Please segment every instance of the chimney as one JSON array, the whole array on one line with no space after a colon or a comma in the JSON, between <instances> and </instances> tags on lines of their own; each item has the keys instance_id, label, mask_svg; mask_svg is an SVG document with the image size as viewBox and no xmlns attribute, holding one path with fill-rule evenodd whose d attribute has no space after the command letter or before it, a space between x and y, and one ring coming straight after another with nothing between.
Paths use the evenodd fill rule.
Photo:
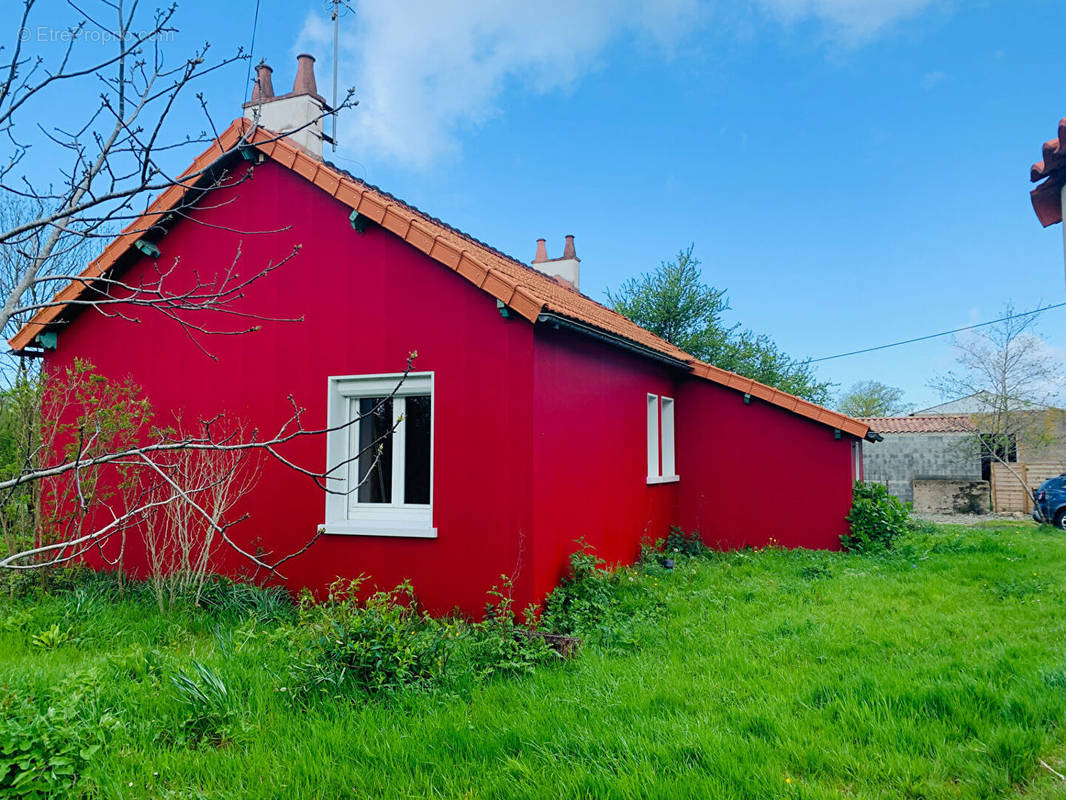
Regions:
<instances>
[{"instance_id":1,"label":"chimney","mask_svg":"<svg viewBox=\"0 0 1066 800\"><path fill-rule=\"evenodd\" d=\"M532 263L537 264L548 260L546 249L546 239L541 238L537 239L536 254Z\"/></svg>"},{"instance_id":2,"label":"chimney","mask_svg":"<svg viewBox=\"0 0 1066 800\"><path fill-rule=\"evenodd\" d=\"M261 101L265 101L274 99L274 93L271 76L272 70L263 60L255 67L257 75L251 98L251 102L257 104Z\"/></svg>"},{"instance_id":3,"label":"chimney","mask_svg":"<svg viewBox=\"0 0 1066 800\"><path fill-rule=\"evenodd\" d=\"M272 85L272 69L263 62L257 66L257 78L251 101L243 105L245 118L257 121L259 126L276 133L293 133L285 139L301 147L312 156L321 159L323 152L323 140L329 138L324 135L322 114L331 110L323 97L318 94L314 74L314 57L308 54L300 54L297 58L298 64L292 92L275 97Z\"/></svg>"},{"instance_id":4,"label":"chimney","mask_svg":"<svg viewBox=\"0 0 1066 800\"><path fill-rule=\"evenodd\" d=\"M537 239L536 254L532 262L532 266L539 271L566 282L575 290L579 290L579 270L580 260L576 254L573 235L566 235L562 258L548 259L545 239Z\"/></svg>"}]
</instances>

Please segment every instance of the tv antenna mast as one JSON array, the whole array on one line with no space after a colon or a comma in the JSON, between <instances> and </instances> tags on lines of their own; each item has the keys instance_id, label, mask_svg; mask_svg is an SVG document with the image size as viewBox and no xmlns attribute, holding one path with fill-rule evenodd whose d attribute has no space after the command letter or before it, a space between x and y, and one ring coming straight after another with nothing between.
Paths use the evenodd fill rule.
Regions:
<instances>
[{"instance_id":1,"label":"tv antenna mast","mask_svg":"<svg viewBox=\"0 0 1066 800\"><path fill-rule=\"evenodd\" d=\"M339 20L341 16L349 13L354 13L354 9L344 0L325 0L325 5L333 23L333 39L332 112L332 134L331 149L335 152L337 148L337 119L338 87L339 43Z\"/></svg>"}]
</instances>

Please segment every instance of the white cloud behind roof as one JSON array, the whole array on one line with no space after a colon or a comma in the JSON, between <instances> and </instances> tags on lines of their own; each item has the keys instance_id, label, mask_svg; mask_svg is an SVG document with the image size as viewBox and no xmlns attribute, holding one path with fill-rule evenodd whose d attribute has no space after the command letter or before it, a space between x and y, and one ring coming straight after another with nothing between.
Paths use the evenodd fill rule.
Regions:
<instances>
[{"instance_id":1,"label":"white cloud behind roof","mask_svg":"<svg viewBox=\"0 0 1066 800\"><path fill-rule=\"evenodd\" d=\"M706 0L544 0L532 3L524 0L365 0L343 22L341 45L341 92L354 83L360 103L358 111L342 116L340 131L347 149L415 168L426 168L442 155L457 149L462 133L501 113L500 102L505 89L517 84L522 91L541 93L569 90L601 66L606 48L625 37L668 56L686 38L706 27L714 17L717 3ZM812 21L823 27L826 39L856 45L897 21L914 16L935 0L749 0L745 10L787 25ZM332 23L321 11L308 14L295 48L327 56L332 50ZM318 79L321 93L329 97L331 80L328 57L319 61Z\"/></svg>"}]
</instances>

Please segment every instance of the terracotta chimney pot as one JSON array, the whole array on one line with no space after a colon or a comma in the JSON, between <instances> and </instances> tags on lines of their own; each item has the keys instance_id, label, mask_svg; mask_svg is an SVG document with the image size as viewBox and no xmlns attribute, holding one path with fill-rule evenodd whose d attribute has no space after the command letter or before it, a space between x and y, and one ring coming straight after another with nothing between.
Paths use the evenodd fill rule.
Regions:
<instances>
[{"instance_id":1,"label":"terracotta chimney pot","mask_svg":"<svg viewBox=\"0 0 1066 800\"><path fill-rule=\"evenodd\" d=\"M298 66L293 88L293 94L306 94L317 95L317 90L314 72L314 65L315 59L312 55L304 53L297 56Z\"/></svg>"},{"instance_id":2,"label":"terracotta chimney pot","mask_svg":"<svg viewBox=\"0 0 1066 800\"><path fill-rule=\"evenodd\" d=\"M533 259L533 263L543 262L548 260L546 249L546 239L541 238L537 239L536 252L535 258Z\"/></svg>"},{"instance_id":3,"label":"terracotta chimney pot","mask_svg":"<svg viewBox=\"0 0 1066 800\"><path fill-rule=\"evenodd\" d=\"M565 243L562 258L565 259L577 259L573 235L567 235L565 238Z\"/></svg>"},{"instance_id":4,"label":"terracotta chimney pot","mask_svg":"<svg viewBox=\"0 0 1066 800\"><path fill-rule=\"evenodd\" d=\"M274 98L274 91L272 85L272 69L263 61L256 66L256 78L251 98L251 102L256 103Z\"/></svg>"}]
</instances>

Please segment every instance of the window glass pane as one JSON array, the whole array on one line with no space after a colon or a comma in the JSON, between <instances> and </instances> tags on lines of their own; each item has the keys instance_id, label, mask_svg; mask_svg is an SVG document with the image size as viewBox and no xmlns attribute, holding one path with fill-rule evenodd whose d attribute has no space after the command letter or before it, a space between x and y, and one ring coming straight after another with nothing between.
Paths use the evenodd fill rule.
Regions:
<instances>
[{"instance_id":1,"label":"window glass pane","mask_svg":"<svg viewBox=\"0 0 1066 800\"><path fill-rule=\"evenodd\" d=\"M431 398L427 395L406 397L405 430L405 481L404 502L410 504L430 504L430 442Z\"/></svg>"},{"instance_id":2,"label":"window glass pane","mask_svg":"<svg viewBox=\"0 0 1066 800\"><path fill-rule=\"evenodd\" d=\"M676 473L675 461L674 402L672 398L661 397L661 446L662 476L667 477L674 477Z\"/></svg>"},{"instance_id":3,"label":"window glass pane","mask_svg":"<svg viewBox=\"0 0 1066 800\"><path fill-rule=\"evenodd\" d=\"M356 480L363 480L357 491L358 503L392 503L392 440L391 431L393 422L392 399L366 397L358 400L358 409L361 419L357 424L358 432L358 468Z\"/></svg>"}]
</instances>

